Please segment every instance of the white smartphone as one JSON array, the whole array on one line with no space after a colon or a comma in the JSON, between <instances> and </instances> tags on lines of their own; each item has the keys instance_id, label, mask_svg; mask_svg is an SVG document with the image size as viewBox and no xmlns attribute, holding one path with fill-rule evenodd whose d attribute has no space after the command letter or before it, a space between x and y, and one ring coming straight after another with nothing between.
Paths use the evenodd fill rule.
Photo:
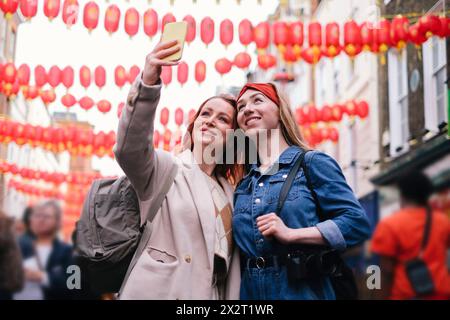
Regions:
<instances>
[{"instance_id":1,"label":"white smartphone","mask_svg":"<svg viewBox=\"0 0 450 320\"><path fill-rule=\"evenodd\" d=\"M183 21L181 22L176 22L168 23L164 26L164 30L161 39L162 42L167 42L173 40L177 40L179 45L181 49L176 53L163 59L169 61L177 61L181 59L183 51L186 36L187 32L187 22Z\"/></svg>"}]
</instances>

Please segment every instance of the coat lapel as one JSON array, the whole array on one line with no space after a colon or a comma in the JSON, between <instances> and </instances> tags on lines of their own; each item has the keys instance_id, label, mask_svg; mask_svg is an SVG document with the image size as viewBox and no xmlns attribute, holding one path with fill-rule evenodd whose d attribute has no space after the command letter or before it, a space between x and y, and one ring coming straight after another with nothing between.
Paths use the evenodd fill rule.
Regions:
<instances>
[{"instance_id":1,"label":"coat lapel","mask_svg":"<svg viewBox=\"0 0 450 320\"><path fill-rule=\"evenodd\" d=\"M199 167L195 162L192 154L190 150L186 150L178 156L184 165L185 170L182 170L195 204L201 225L206 246L209 256L209 260L211 268L213 264L214 248L215 220L215 210L213 201L211 196L209 196L209 188L205 179L204 175Z\"/></svg>"}]
</instances>

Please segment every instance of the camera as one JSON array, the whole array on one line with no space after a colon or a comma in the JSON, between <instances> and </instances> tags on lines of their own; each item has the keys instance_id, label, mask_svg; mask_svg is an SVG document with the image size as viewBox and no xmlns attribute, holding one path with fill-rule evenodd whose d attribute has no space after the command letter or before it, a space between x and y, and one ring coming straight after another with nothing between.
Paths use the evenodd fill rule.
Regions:
<instances>
[{"instance_id":1,"label":"camera","mask_svg":"<svg viewBox=\"0 0 450 320\"><path fill-rule=\"evenodd\" d=\"M324 250L306 250L296 251L288 254L286 262L288 278L292 280L301 280L334 275L339 272L339 254L336 250L330 249L326 249Z\"/></svg>"}]
</instances>

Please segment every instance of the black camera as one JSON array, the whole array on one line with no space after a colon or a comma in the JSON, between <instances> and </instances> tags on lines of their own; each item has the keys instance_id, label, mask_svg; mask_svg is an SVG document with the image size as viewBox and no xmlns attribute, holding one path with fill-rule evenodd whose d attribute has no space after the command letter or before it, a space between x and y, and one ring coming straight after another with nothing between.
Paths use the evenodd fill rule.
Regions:
<instances>
[{"instance_id":1,"label":"black camera","mask_svg":"<svg viewBox=\"0 0 450 320\"><path fill-rule=\"evenodd\" d=\"M287 255L287 260L286 262L288 278L292 280L301 280L334 275L339 272L339 254L336 250L330 249L325 249L319 250L315 249L310 249L295 251Z\"/></svg>"}]
</instances>

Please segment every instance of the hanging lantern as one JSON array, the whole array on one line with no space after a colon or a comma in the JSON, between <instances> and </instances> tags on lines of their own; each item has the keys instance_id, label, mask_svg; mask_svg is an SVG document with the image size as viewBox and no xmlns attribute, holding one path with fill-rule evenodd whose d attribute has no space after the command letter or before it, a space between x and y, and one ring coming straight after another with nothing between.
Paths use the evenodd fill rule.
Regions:
<instances>
[{"instance_id":1,"label":"hanging lantern","mask_svg":"<svg viewBox=\"0 0 450 320\"><path fill-rule=\"evenodd\" d=\"M169 66L163 66L162 69L161 74L160 78L161 77L162 82L166 87L172 80L172 68Z\"/></svg>"},{"instance_id":2,"label":"hanging lantern","mask_svg":"<svg viewBox=\"0 0 450 320\"><path fill-rule=\"evenodd\" d=\"M31 18L35 17L37 13L38 5L38 0L20 0L20 9L22 14L25 18L27 20L31 20Z\"/></svg>"},{"instance_id":3,"label":"hanging lantern","mask_svg":"<svg viewBox=\"0 0 450 320\"><path fill-rule=\"evenodd\" d=\"M251 58L249 54L245 52L241 52L236 55L234 59L234 65L241 69L247 69L249 66L251 62Z\"/></svg>"},{"instance_id":4,"label":"hanging lantern","mask_svg":"<svg viewBox=\"0 0 450 320\"><path fill-rule=\"evenodd\" d=\"M84 25L89 31L90 32L97 27L99 20L99 8L98 4L93 1L91 1L86 4L84 8L83 19L83 23Z\"/></svg>"},{"instance_id":5,"label":"hanging lantern","mask_svg":"<svg viewBox=\"0 0 450 320\"><path fill-rule=\"evenodd\" d=\"M369 106L367 102L365 101L360 101L356 106L356 115L362 119L368 118L367 117L369 113Z\"/></svg>"},{"instance_id":6,"label":"hanging lantern","mask_svg":"<svg viewBox=\"0 0 450 320\"><path fill-rule=\"evenodd\" d=\"M267 48L269 44L270 27L268 22L260 22L254 29L254 33L253 35L256 46L260 51Z\"/></svg>"},{"instance_id":7,"label":"hanging lantern","mask_svg":"<svg viewBox=\"0 0 450 320\"><path fill-rule=\"evenodd\" d=\"M374 29L374 42L375 40L377 46L380 53L384 53L388 50L391 45L390 34L391 25L389 21L383 18L382 18L379 23L378 27Z\"/></svg>"},{"instance_id":8,"label":"hanging lantern","mask_svg":"<svg viewBox=\"0 0 450 320\"><path fill-rule=\"evenodd\" d=\"M134 83L135 80L140 73L140 69L137 65L133 65L130 69L129 72L129 76L128 80L130 84Z\"/></svg>"},{"instance_id":9,"label":"hanging lantern","mask_svg":"<svg viewBox=\"0 0 450 320\"><path fill-rule=\"evenodd\" d=\"M125 105L126 104L122 102L120 103L119 103L117 111L117 117L120 118L124 107Z\"/></svg>"},{"instance_id":10,"label":"hanging lantern","mask_svg":"<svg viewBox=\"0 0 450 320\"><path fill-rule=\"evenodd\" d=\"M2 79L7 83L14 83L15 79L16 79L17 71L13 63L6 63L3 68L3 70Z\"/></svg>"},{"instance_id":11,"label":"hanging lantern","mask_svg":"<svg viewBox=\"0 0 450 320\"><path fill-rule=\"evenodd\" d=\"M360 25L361 36L361 41L363 48L363 50L368 51L370 51L372 47L374 40L374 28L371 22L365 22Z\"/></svg>"},{"instance_id":12,"label":"hanging lantern","mask_svg":"<svg viewBox=\"0 0 450 320\"><path fill-rule=\"evenodd\" d=\"M186 15L188 16L184 17L183 21L187 22L187 31L185 41L189 44L195 39L196 35L196 22L194 18L190 15Z\"/></svg>"},{"instance_id":13,"label":"hanging lantern","mask_svg":"<svg viewBox=\"0 0 450 320\"><path fill-rule=\"evenodd\" d=\"M48 89L50 90L43 90L40 92L40 96L42 101L46 107L51 103L53 103L56 99L56 95L53 89Z\"/></svg>"},{"instance_id":14,"label":"hanging lantern","mask_svg":"<svg viewBox=\"0 0 450 320\"><path fill-rule=\"evenodd\" d=\"M188 65L184 62L180 62L182 63L178 64L177 71L177 77L178 81L181 85L182 86L187 82L188 78Z\"/></svg>"},{"instance_id":15,"label":"hanging lantern","mask_svg":"<svg viewBox=\"0 0 450 320\"><path fill-rule=\"evenodd\" d=\"M167 23L176 22L176 20L172 13L168 13L163 17L162 22L162 27L161 25L162 30L161 32L165 31L164 30L164 27Z\"/></svg>"},{"instance_id":16,"label":"hanging lantern","mask_svg":"<svg viewBox=\"0 0 450 320\"><path fill-rule=\"evenodd\" d=\"M37 67L36 65L34 72L35 78L35 82L36 86L40 87L44 86L47 82L47 74L45 69L42 65L38 65Z\"/></svg>"},{"instance_id":17,"label":"hanging lantern","mask_svg":"<svg viewBox=\"0 0 450 320\"><path fill-rule=\"evenodd\" d=\"M115 84L120 88L122 88L126 82L127 80L127 76L125 68L122 66L117 66L115 69Z\"/></svg>"},{"instance_id":18,"label":"hanging lantern","mask_svg":"<svg viewBox=\"0 0 450 320\"><path fill-rule=\"evenodd\" d=\"M38 87L34 86L25 86L22 88L22 92L26 100L32 100L36 98L39 94L39 90Z\"/></svg>"},{"instance_id":19,"label":"hanging lantern","mask_svg":"<svg viewBox=\"0 0 450 320\"><path fill-rule=\"evenodd\" d=\"M332 106L332 119L333 121L340 122L342 120L343 114L343 107L341 105L337 104L336 104Z\"/></svg>"},{"instance_id":20,"label":"hanging lantern","mask_svg":"<svg viewBox=\"0 0 450 320\"><path fill-rule=\"evenodd\" d=\"M105 100L101 100L97 103L97 107L100 112L105 113L109 112L111 109L111 103L109 101Z\"/></svg>"},{"instance_id":21,"label":"hanging lantern","mask_svg":"<svg viewBox=\"0 0 450 320\"><path fill-rule=\"evenodd\" d=\"M194 121L194 118L196 114L196 110L192 109L190 109L188 113L188 117L187 119L188 123L190 123Z\"/></svg>"},{"instance_id":22,"label":"hanging lantern","mask_svg":"<svg viewBox=\"0 0 450 320\"><path fill-rule=\"evenodd\" d=\"M399 50L403 49L406 45L409 35L409 22L407 18L401 15L397 15L392 21L391 26L391 43Z\"/></svg>"},{"instance_id":23,"label":"hanging lantern","mask_svg":"<svg viewBox=\"0 0 450 320\"><path fill-rule=\"evenodd\" d=\"M251 23L248 19L245 19L240 22L238 29L239 33L239 39L242 45L246 46L247 47L253 40L253 27Z\"/></svg>"},{"instance_id":24,"label":"hanging lantern","mask_svg":"<svg viewBox=\"0 0 450 320\"><path fill-rule=\"evenodd\" d=\"M161 138L160 134L158 130L154 130L153 135L153 142L154 148L158 148L159 147L160 139Z\"/></svg>"},{"instance_id":25,"label":"hanging lantern","mask_svg":"<svg viewBox=\"0 0 450 320\"><path fill-rule=\"evenodd\" d=\"M224 45L226 49L230 43L231 44L233 40L234 36L234 32L232 20L226 19L221 22L220 27L220 40L223 45Z\"/></svg>"},{"instance_id":26,"label":"hanging lantern","mask_svg":"<svg viewBox=\"0 0 450 320\"><path fill-rule=\"evenodd\" d=\"M131 37L132 37L137 34L139 27L139 21L140 17L139 16L139 12L134 8L130 8L126 11L125 18L125 32Z\"/></svg>"},{"instance_id":27,"label":"hanging lantern","mask_svg":"<svg viewBox=\"0 0 450 320\"><path fill-rule=\"evenodd\" d=\"M345 113L351 117L356 115L356 112L357 106L355 102L356 101L350 100L352 101L348 101L345 106Z\"/></svg>"},{"instance_id":28,"label":"hanging lantern","mask_svg":"<svg viewBox=\"0 0 450 320\"><path fill-rule=\"evenodd\" d=\"M79 76L81 85L86 89L90 86L91 82L91 73L90 69L86 66L82 66L79 71Z\"/></svg>"},{"instance_id":29,"label":"hanging lantern","mask_svg":"<svg viewBox=\"0 0 450 320\"><path fill-rule=\"evenodd\" d=\"M105 29L110 35L113 33L117 32L119 25L120 20L121 12L118 6L114 5L110 5L107 9L105 13L104 24Z\"/></svg>"},{"instance_id":30,"label":"hanging lantern","mask_svg":"<svg viewBox=\"0 0 450 320\"><path fill-rule=\"evenodd\" d=\"M417 23L409 27L409 33L408 31L409 36L409 40L413 43L414 43L416 47L420 47L423 43L427 41L425 34L419 32L419 26Z\"/></svg>"},{"instance_id":31,"label":"hanging lantern","mask_svg":"<svg viewBox=\"0 0 450 320\"><path fill-rule=\"evenodd\" d=\"M95 68L94 75L95 83L100 90L106 83L106 71L104 67L102 66L98 66Z\"/></svg>"},{"instance_id":32,"label":"hanging lantern","mask_svg":"<svg viewBox=\"0 0 450 320\"><path fill-rule=\"evenodd\" d=\"M51 22L55 17L59 16L58 15L60 10L60 0L45 0L44 5L44 13Z\"/></svg>"},{"instance_id":33,"label":"hanging lantern","mask_svg":"<svg viewBox=\"0 0 450 320\"><path fill-rule=\"evenodd\" d=\"M324 122L329 122L333 120L333 115L332 108L330 106L326 105L322 107L321 112L321 120Z\"/></svg>"},{"instance_id":34,"label":"hanging lantern","mask_svg":"<svg viewBox=\"0 0 450 320\"><path fill-rule=\"evenodd\" d=\"M169 109L165 107L161 109L160 116L160 122L164 127L167 126L169 119Z\"/></svg>"},{"instance_id":35,"label":"hanging lantern","mask_svg":"<svg viewBox=\"0 0 450 320\"><path fill-rule=\"evenodd\" d=\"M62 14L63 21L69 28L73 25L77 23L78 17L79 8L79 4L77 0L65 0L63 5Z\"/></svg>"},{"instance_id":36,"label":"hanging lantern","mask_svg":"<svg viewBox=\"0 0 450 320\"><path fill-rule=\"evenodd\" d=\"M440 18L439 16L440 23L440 27L438 31L435 35L441 37L441 38L445 38L450 31L450 18L444 17L446 16L441 16Z\"/></svg>"},{"instance_id":37,"label":"hanging lantern","mask_svg":"<svg viewBox=\"0 0 450 320\"><path fill-rule=\"evenodd\" d=\"M308 29L308 39L310 47L321 47L322 43L322 33L321 24L318 22L313 22L309 24Z\"/></svg>"},{"instance_id":38,"label":"hanging lantern","mask_svg":"<svg viewBox=\"0 0 450 320\"><path fill-rule=\"evenodd\" d=\"M205 80L206 74L206 64L204 63L205 62L201 60L197 62L195 66L195 80L200 84Z\"/></svg>"},{"instance_id":39,"label":"hanging lantern","mask_svg":"<svg viewBox=\"0 0 450 320\"><path fill-rule=\"evenodd\" d=\"M297 124L301 126L302 126L308 123L309 121L306 114L304 112L302 107L298 107L295 112L296 120Z\"/></svg>"},{"instance_id":40,"label":"hanging lantern","mask_svg":"<svg viewBox=\"0 0 450 320\"><path fill-rule=\"evenodd\" d=\"M86 111L90 109L94 106L94 101L90 98L86 96L79 101L79 103L80 107Z\"/></svg>"},{"instance_id":41,"label":"hanging lantern","mask_svg":"<svg viewBox=\"0 0 450 320\"><path fill-rule=\"evenodd\" d=\"M325 44L328 58L329 57L333 57L337 55L340 51L340 37L339 26L337 23L333 22L334 23L329 23L326 25L325 34L326 35L325 40Z\"/></svg>"},{"instance_id":42,"label":"hanging lantern","mask_svg":"<svg viewBox=\"0 0 450 320\"><path fill-rule=\"evenodd\" d=\"M21 86L26 85L28 85L30 80L30 74L31 72L29 66L25 64L21 64L17 70L17 74L16 76Z\"/></svg>"},{"instance_id":43,"label":"hanging lantern","mask_svg":"<svg viewBox=\"0 0 450 320\"><path fill-rule=\"evenodd\" d=\"M293 48L293 46L289 45L285 47L283 55L283 59L286 63L290 64L293 63L297 61L297 56L294 51Z\"/></svg>"},{"instance_id":44,"label":"hanging lantern","mask_svg":"<svg viewBox=\"0 0 450 320\"><path fill-rule=\"evenodd\" d=\"M229 60L225 58L220 58L222 59L217 60L215 64L215 68L217 72L221 74L221 76L222 76L227 73L231 70L232 64Z\"/></svg>"},{"instance_id":45,"label":"hanging lantern","mask_svg":"<svg viewBox=\"0 0 450 320\"><path fill-rule=\"evenodd\" d=\"M62 104L66 107L69 108L71 107L77 102L75 98L72 94L66 93L61 99Z\"/></svg>"},{"instance_id":46,"label":"hanging lantern","mask_svg":"<svg viewBox=\"0 0 450 320\"><path fill-rule=\"evenodd\" d=\"M201 21L201 39L203 43L207 46L213 41L214 37L214 22L211 18L207 17Z\"/></svg>"},{"instance_id":47,"label":"hanging lantern","mask_svg":"<svg viewBox=\"0 0 450 320\"><path fill-rule=\"evenodd\" d=\"M291 23L289 27L289 39L288 43L293 46L293 50L295 55L299 58L301 54L301 49L303 45L304 41L304 25L301 21L297 21L292 23Z\"/></svg>"},{"instance_id":48,"label":"hanging lantern","mask_svg":"<svg viewBox=\"0 0 450 320\"><path fill-rule=\"evenodd\" d=\"M314 46L313 47L305 48L302 50L301 55L302 59L306 62L310 64L314 65L318 62L319 62L322 56L320 47Z\"/></svg>"},{"instance_id":49,"label":"hanging lantern","mask_svg":"<svg viewBox=\"0 0 450 320\"><path fill-rule=\"evenodd\" d=\"M184 117L184 113L182 108L177 108L175 111L175 122L178 127L180 127L183 123Z\"/></svg>"},{"instance_id":50,"label":"hanging lantern","mask_svg":"<svg viewBox=\"0 0 450 320\"><path fill-rule=\"evenodd\" d=\"M349 57L353 58L362 51L362 47L361 30L357 23L353 20L344 23L344 50Z\"/></svg>"},{"instance_id":51,"label":"hanging lantern","mask_svg":"<svg viewBox=\"0 0 450 320\"><path fill-rule=\"evenodd\" d=\"M261 69L266 70L267 70L275 66L277 62L277 60L275 56L268 54L261 54L259 55L258 56L258 64Z\"/></svg>"},{"instance_id":52,"label":"hanging lantern","mask_svg":"<svg viewBox=\"0 0 450 320\"><path fill-rule=\"evenodd\" d=\"M61 82L61 72L60 68L56 66L52 66L49 71L48 74L48 83L54 88L56 88Z\"/></svg>"},{"instance_id":53,"label":"hanging lantern","mask_svg":"<svg viewBox=\"0 0 450 320\"><path fill-rule=\"evenodd\" d=\"M418 31L426 36L427 39L434 35L438 35L440 28L441 30L441 22L439 18L435 15L431 14L427 14L427 15L420 17L418 21L418 27L419 27Z\"/></svg>"},{"instance_id":54,"label":"hanging lantern","mask_svg":"<svg viewBox=\"0 0 450 320\"><path fill-rule=\"evenodd\" d=\"M338 142L339 138L339 133L337 129L333 127L329 129L329 138L331 141L335 143Z\"/></svg>"},{"instance_id":55,"label":"hanging lantern","mask_svg":"<svg viewBox=\"0 0 450 320\"><path fill-rule=\"evenodd\" d=\"M66 88L68 89L73 85L74 79L74 71L72 67L68 66L62 70L61 81Z\"/></svg>"},{"instance_id":56,"label":"hanging lantern","mask_svg":"<svg viewBox=\"0 0 450 320\"><path fill-rule=\"evenodd\" d=\"M152 9L148 9L144 14L143 21L144 30L145 34L151 38L157 33L158 27L158 16L156 11Z\"/></svg>"},{"instance_id":57,"label":"hanging lantern","mask_svg":"<svg viewBox=\"0 0 450 320\"><path fill-rule=\"evenodd\" d=\"M288 24L285 22L278 21L273 24L272 29L273 27L273 39L274 43L277 47L280 52L283 53L287 44L288 44L289 36L290 30L289 32Z\"/></svg>"}]
</instances>

